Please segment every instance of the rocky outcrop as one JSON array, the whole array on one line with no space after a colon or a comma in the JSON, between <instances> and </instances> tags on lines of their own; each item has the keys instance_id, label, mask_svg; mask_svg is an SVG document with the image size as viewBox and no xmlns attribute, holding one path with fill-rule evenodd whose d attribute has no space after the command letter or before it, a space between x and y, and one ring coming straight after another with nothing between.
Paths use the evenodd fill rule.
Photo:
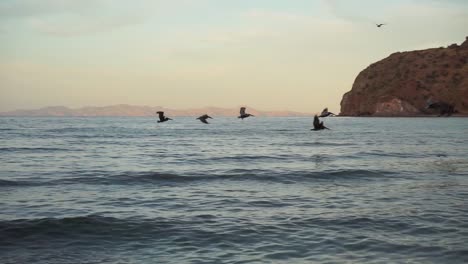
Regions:
<instances>
[{"instance_id":1,"label":"rocky outcrop","mask_svg":"<svg viewBox=\"0 0 468 264\"><path fill-rule=\"evenodd\" d=\"M446 48L436 48L424 50L405 52L397 52L382 60L371 65L361 72L356 78L351 91L344 94L341 103L341 115L348 116L403 116L436 115L440 113L427 108L427 101L447 103L453 106L457 114L468 115L468 36L462 45L453 44Z\"/></svg>"}]
</instances>

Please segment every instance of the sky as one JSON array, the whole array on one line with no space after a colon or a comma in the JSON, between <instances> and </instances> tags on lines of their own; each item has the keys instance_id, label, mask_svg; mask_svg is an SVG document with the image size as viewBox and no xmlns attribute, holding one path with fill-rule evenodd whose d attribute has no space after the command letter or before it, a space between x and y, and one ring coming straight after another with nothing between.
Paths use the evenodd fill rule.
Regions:
<instances>
[{"instance_id":1,"label":"sky","mask_svg":"<svg viewBox=\"0 0 468 264\"><path fill-rule=\"evenodd\" d=\"M210 106L225 107L251 106L263 110L289 110L305 112L317 112L326 106L333 112L339 112L339 105L343 94L350 90L358 73L372 63L382 59L395 52L445 46L463 42L468 34L468 1L462 0L202 0L0 0L0 111L57 106L77 107L122 104L157 106L180 109ZM378 29L375 23L387 23Z\"/></svg>"}]
</instances>

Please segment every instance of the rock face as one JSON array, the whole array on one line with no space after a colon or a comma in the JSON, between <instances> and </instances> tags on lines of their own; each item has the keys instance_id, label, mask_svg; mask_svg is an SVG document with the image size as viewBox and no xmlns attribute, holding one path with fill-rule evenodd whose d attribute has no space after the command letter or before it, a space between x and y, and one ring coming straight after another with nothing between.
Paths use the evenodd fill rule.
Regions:
<instances>
[{"instance_id":1,"label":"rock face","mask_svg":"<svg viewBox=\"0 0 468 264\"><path fill-rule=\"evenodd\" d=\"M405 52L397 52L384 59L369 66L358 75L351 90L344 95L341 102L341 115L346 116L407 116L430 115L438 114L438 111L432 111L426 107L429 100L433 102L443 102L454 106L457 114L468 115L468 36L462 45L453 44L446 48L436 48L424 50Z\"/></svg>"}]
</instances>

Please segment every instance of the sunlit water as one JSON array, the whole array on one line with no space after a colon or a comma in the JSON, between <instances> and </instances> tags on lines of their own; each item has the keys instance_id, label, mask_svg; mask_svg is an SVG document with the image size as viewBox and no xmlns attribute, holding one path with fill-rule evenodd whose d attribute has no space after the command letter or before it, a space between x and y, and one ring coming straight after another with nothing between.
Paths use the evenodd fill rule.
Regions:
<instances>
[{"instance_id":1,"label":"sunlit water","mask_svg":"<svg viewBox=\"0 0 468 264\"><path fill-rule=\"evenodd\" d=\"M312 118L249 118L243 121L232 118L214 118L208 126L192 118L177 118L173 121L157 124L154 118L0 118L0 263L329 263L356 262L387 263L391 262L458 263L468 262L468 118L327 118L324 123L332 130L310 131Z\"/></svg>"}]
</instances>

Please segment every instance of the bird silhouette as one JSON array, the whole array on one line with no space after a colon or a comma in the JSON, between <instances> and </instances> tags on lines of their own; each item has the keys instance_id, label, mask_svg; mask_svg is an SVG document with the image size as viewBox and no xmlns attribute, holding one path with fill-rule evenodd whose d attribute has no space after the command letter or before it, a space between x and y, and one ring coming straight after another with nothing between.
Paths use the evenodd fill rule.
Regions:
<instances>
[{"instance_id":1,"label":"bird silhouette","mask_svg":"<svg viewBox=\"0 0 468 264\"><path fill-rule=\"evenodd\" d=\"M319 117L324 117L331 116L329 115L335 116L335 114L331 112L328 111L328 108L324 108Z\"/></svg>"},{"instance_id":2,"label":"bird silhouette","mask_svg":"<svg viewBox=\"0 0 468 264\"><path fill-rule=\"evenodd\" d=\"M202 123L209 124L207 121L208 118L212 119L213 118L206 114L203 115L197 118L196 119L200 120Z\"/></svg>"},{"instance_id":3,"label":"bird silhouette","mask_svg":"<svg viewBox=\"0 0 468 264\"><path fill-rule=\"evenodd\" d=\"M320 122L319 117L316 115L315 114L313 124L314 128L310 130L317 131L317 130L330 129L326 127L325 127L323 123L324 122Z\"/></svg>"},{"instance_id":4,"label":"bird silhouette","mask_svg":"<svg viewBox=\"0 0 468 264\"><path fill-rule=\"evenodd\" d=\"M441 101L437 102L432 102L432 98L429 98L426 102L426 109L432 109L440 111L438 116L444 116L444 115L448 117L457 112L457 111L454 106L454 105Z\"/></svg>"},{"instance_id":5,"label":"bird silhouette","mask_svg":"<svg viewBox=\"0 0 468 264\"><path fill-rule=\"evenodd\" d=\"M172 120L172 119L165 116L164 117L164 112L162 111L157 111L159 112L155 112L159 115L159 121L156 121L159 123L167 121Z\"/></svg>"},{"instance_id":6,"label":"bird silhouette","mask_svg":"<svg viewBox=\"0 0 468 264\"><path fill-rule=\"evenodd\" d=\"M382 26L387 24L381 23L380 24L376 24L376 26L380 28Z\"/></svg>"},{"instance_id":7,"label":"bird silhouette","mask_svg":"<svg viewBox=\"0 0 468 264\"><path fill-rule=\"evenodd\" d=\"M246 113L246 111L245 113L246 107L241 107L240 110L240 116L237 117L240 118L243 120L243 119L251 116L255 116L254 115Z\"/></svg>"}]
</instances>

